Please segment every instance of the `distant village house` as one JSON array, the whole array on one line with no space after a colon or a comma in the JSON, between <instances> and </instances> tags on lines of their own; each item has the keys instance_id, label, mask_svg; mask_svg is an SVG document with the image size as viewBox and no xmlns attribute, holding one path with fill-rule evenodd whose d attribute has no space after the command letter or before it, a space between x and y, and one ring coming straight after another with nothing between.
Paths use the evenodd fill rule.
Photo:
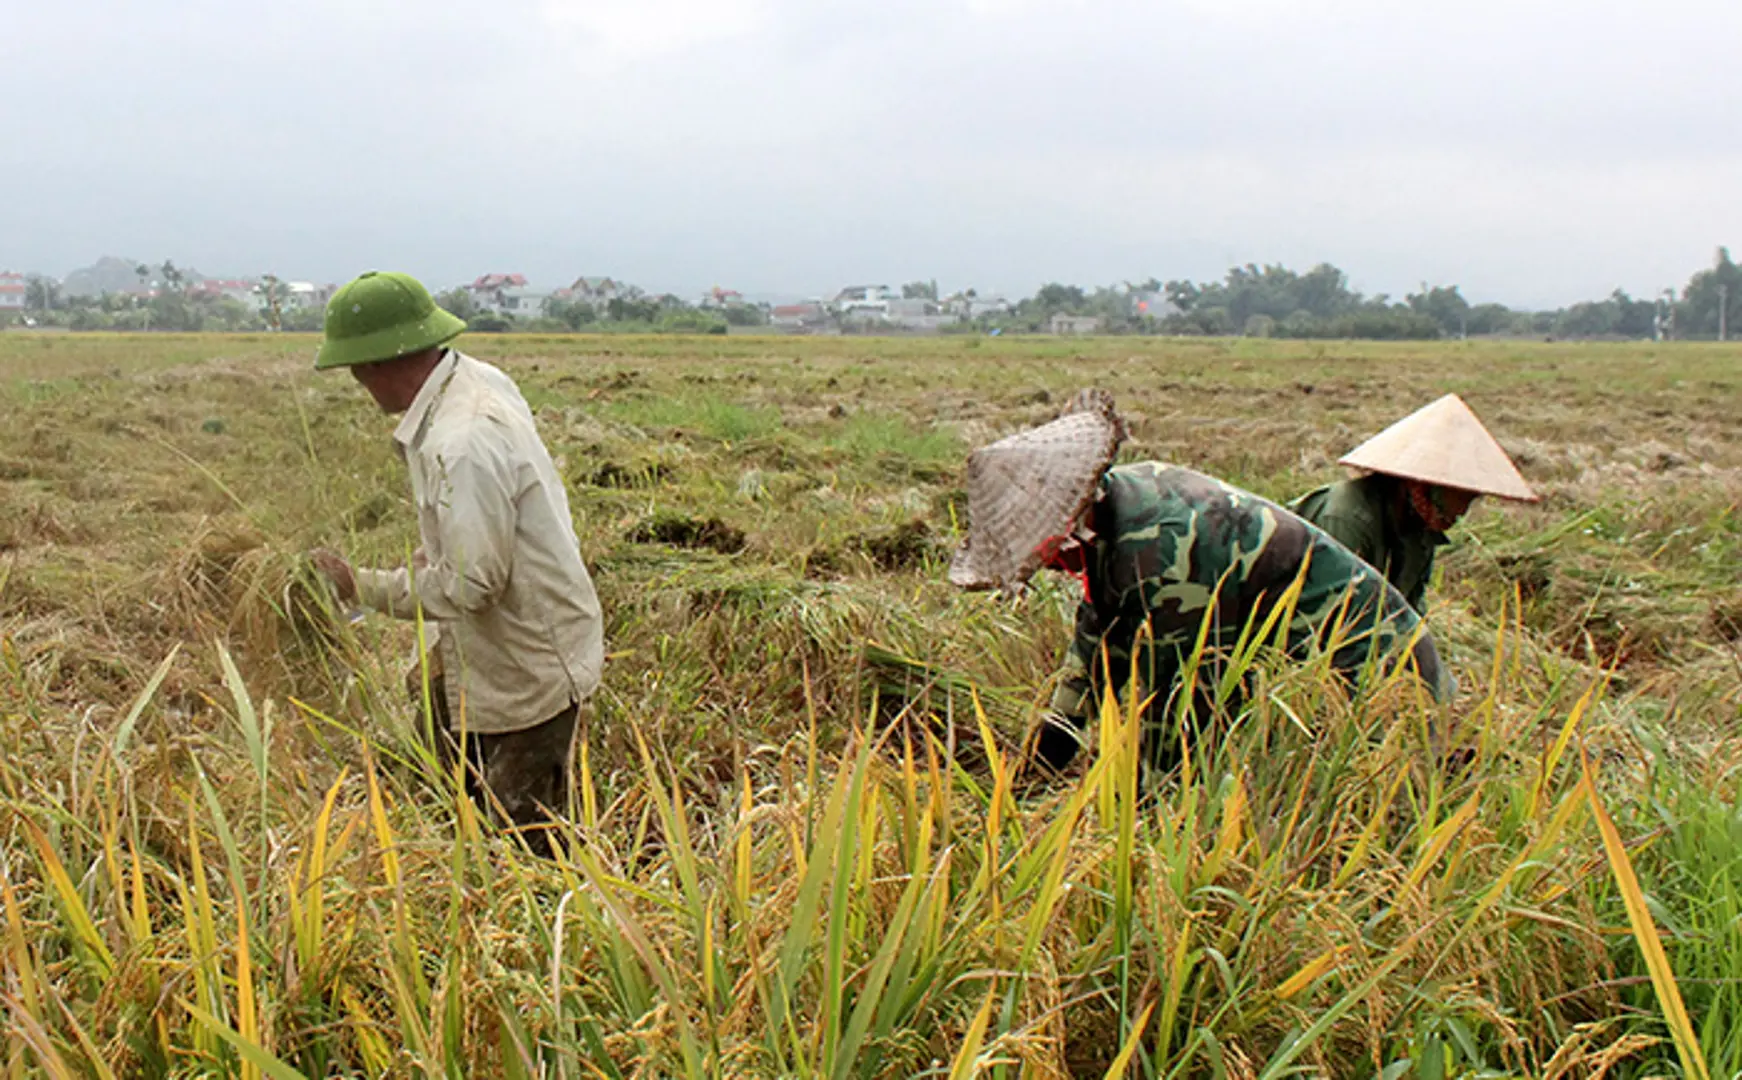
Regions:
<instances>
[{"instance_id":1,"label":"distant village house","mask_svg":"<svg viewBox=\"0 0 1742 1080\"><path fill-rule=\"evenodd\" d=\"M597 277L581 276L565 292L564 298L591 305L596 308L602 308L611 301L628 297L632 291L632 287L608 277Z\"/></svg>"},{"instance_id":2,"label":"distant village house","mask_svg":"<svg viewBox=\"0 0 1742 1080\"><path fill-rule=\"evenodd\" d=\"M791 331L802 331L820 329L828 323L829 317L827 310L820 303L800 303L802 304L776 305L770 310L770 324L773 328Z\"/></svg>"},{"instance_id":3,"label":"distant village house","mask_svg":"<svg viewBox=\"0 0 1742 1080\"><path fill-rule=\"evenodd\" d=\"M838 315L844 318L871 316L881 317L888 314L890 301L899 299L900 293L884 285L848 286L839 291L828 305Z\"/></svg>"},{"instance_id":4,"label":"distant village house","mask_svg":"<svg viewBox=\"0 0 1742 1080\"><path fill-rule=\"evenodd\" d=\"M524 275L516 273L494 273L482 275L466 288L478 309L496 314L525 318L538 318L544 315L550 296L530 288Z\"/></svg>"},{"instance_id":5,"label":"distant village house","mask_svg":"<svg viewBox=\"0 0 1742 1080\"><path fill-rule=\"evenodd\" d=\"M192 298L227 299L236 301L252 308L258 304L259 298L255 282L241 279L206 279L190 287L187 292Z\"/></svg>"},{"instance_id":6,"label":"distant village house","mask_svg":"<svg viewBox=\"0 0 1742 1080\"><path fill-rule=\"evenodd\" d=\"M8 271L0 273L0 311L20 311L26 307L26 302L28 282L24 274Z\"/></svg>"},{"instance_id":7,"label":"distant village house","mask_svg":"<svg viewBox=\"0 0 1742 1080\"><path fill-rule=\"evenodd\" d=\"M700 302L700 307L720 309L741 305L745 302L741 293L716 286L704 294Z\"/></svg>"},{"instance_id":8,"label":"distant village house","mask_svg":"<svg viewBox=\"0 0 1742 1080\"><path fill-rule=\"evenodd\" d=\"M336 290L336 285L318 285L304 281L292 281L284 285L285 306L306 310L324 311L332 295Z\"/></svg>"},{"instance_id":9,"label":"distant village house","mask_svg":"<svg viewBox=\"0 0 1742 1080\"><path fill-rule=\"evenodd\" d=\"M1006 314L1012 310L1012 305L1001 296L983 297L976 294L959 293L947 298L942 302L946 311L960 319L972 321L986 316Z\"/></svg>"},{"instance_id":10,"label":"distant village house","mask_svg":"<svg viewBox=\"0 0 1742 1080\"><path fill-rule=\"evenodd\" d=\"M1048 323L1049 332L1055 335L1090 335L1100 332L1103 326L1103 320L1097 316L1073 315L1060 312L1052 315Z\"/></svg>"}]
</instances>

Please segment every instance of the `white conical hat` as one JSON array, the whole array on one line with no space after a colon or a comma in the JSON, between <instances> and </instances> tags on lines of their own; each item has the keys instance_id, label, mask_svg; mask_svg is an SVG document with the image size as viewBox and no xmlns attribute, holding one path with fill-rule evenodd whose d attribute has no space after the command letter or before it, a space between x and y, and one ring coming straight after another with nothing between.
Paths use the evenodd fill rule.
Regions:
<instances>
[{"instance_id":1,"label":"white conical hat","mask_svg":"<svg viewBox=\"0 0 1742 1080\"><path fill-rule=\"evenodd\" d=\"M1384 474L1521 501L1535 502L1538 498L1493 437L1461 398L1449 393L1375 435L1340 460L1341 464Z\"/></svg>"},{"instance_id":2,"label":"white conical hat","mask_svg":"<svg viewBox=\"0 0 1742 1080\"><path fill-rule=\"evenodd\" d=\"M1036 549L1048 539L1065 534L1094 497L1101 475L1111 463L1126 433L1109 395L1098 390L1085 390L1076 395L1060 417L1043 426L1004 439L972 452L968 464L969 534L952 561L948 579L957 586L970 589L1013 588L1027 580L1041 565Z\"/></svg>"}]
</instances>

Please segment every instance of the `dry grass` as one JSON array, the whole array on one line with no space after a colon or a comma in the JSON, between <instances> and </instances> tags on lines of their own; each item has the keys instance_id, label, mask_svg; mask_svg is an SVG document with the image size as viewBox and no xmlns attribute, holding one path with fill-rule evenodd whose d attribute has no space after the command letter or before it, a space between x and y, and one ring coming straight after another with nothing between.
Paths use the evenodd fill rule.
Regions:
<instances>
[{"instance_id":1,"label":"dry grass","mask_svg":"<svg viewBox=\"0 0 1742 1080\"><path fill-rule=\"evenodd\" d=\"M564 474L608 614L611 664L588 721L585 769L562 859L544 864L488 833L421 752L399 684L409 630L331 619L295 576L295 552L322 543L374 562L403 558L415 529L383 422L348 380L315 378L310 339L0 335L0 397L15 420L0 431L1 816L0 995L13 1075L204 1075L777 1075L1282 1076L1293 1067L1339 1075L1628 1075L1687 1060L1686 1037L1664 1027L1652 921L1715 1075L1742 1069L1742 993L1734 984L1742 831L1734 812L1742 658L1737 642L1738 377L1719 348L1462 344L1402 347L1268 342L479 338L466 343L519 378ZM942 585L965 446L1038 420L1084 383L1110 388L1133 421L1133 455L1166 457L1282 498L1335 475L1336 454L1438 392L1464 393L1548 496L1539 508L1484 507L1461 533L1430 615L1466 691L1444 716L1393 686L1350 699L1311 668L1267 672L1249 713L1146 801L1121 713L1104 715L1097 754L1070 786L1018 799L1008 752L1041 699L1066 633L1067 596L1047 589L1015 609ZM1446 776L1427 750L1444 723L1479 750L1468 771ZM931 693L890 677L890 654L946 677ZM892 691L948 715L890 726ZM1617 885L1637 872L1643 907Z\"/></svg>"}]
</instances>

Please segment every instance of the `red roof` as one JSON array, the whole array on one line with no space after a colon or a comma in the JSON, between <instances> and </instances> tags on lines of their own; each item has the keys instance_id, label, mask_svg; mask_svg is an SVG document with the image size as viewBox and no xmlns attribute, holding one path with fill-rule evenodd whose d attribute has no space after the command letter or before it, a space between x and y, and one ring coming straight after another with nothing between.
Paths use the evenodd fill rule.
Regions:
<instances>
[{"instance_id":1,"label":"red roof","mask_svg":"<svg viewBox=\"0 0 1742 1080\"><path fill-rule=\"evenodd\" d=\"M496 273L483 275L476 279L471 286L473 290L506 287L522 287L526 285L527 281L524 275L516 273L503 274Z\"/></svg>"},{"instance_id":2,"label":"red roof","mask_svg":"<svg viewBox=\"0 0 1742 1080\"><path fill-rule=\"evenodd\" d=\"M27 291L27 286L3 283L0 283L0 293L23 293Z\"/></svg>"}]
</instances>

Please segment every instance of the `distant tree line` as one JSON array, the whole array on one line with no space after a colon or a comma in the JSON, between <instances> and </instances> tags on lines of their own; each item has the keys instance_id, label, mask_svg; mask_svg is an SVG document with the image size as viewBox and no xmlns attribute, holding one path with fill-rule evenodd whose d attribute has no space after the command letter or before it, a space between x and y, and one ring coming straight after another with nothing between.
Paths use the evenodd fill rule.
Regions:
<instances>
[{"instance_id":1,"label":"distant tree line","mask_svg":"<svg viewBox=\"0 0 1742 1080\"><path fill-rule=\"evenodd\" d=\"M1102 332L1402 340L1505 335L1582 339L1670 337L1695 340L1742 336L1742 273L1726 248L1719 248L1713 265L1694 274L1683 289L1652 298L1636 298L1619 288L1606 297L1547 312L1515 309L1499 303L1470 304L1457 285L1426 285L1398 300L1386 295L1366 296L1350 287L1345 272L1326 263L1301 273L1278 264L1232 267L1220 281L1157 280L1091 289L1058 283L1047 284L1007 313L982 317L970 329L1042 333L1056 314L1096 318ZM1162 296L1168 303L1160 315L1136 309L1135 296Z\"/></svg>"},{"instance_id":2,"label":"distant tree line","mask_svg":"<svg viewBox=\"0 0 1742 1080\"><path fill-rule=\"evenodd\" d=\"M136 270L140 286L138 291L68 296L57 281L39 276L27 280L23 318L33 325L83 331L245 332L272 329L312 331L321 329L323 313L286 306L282 283L269 276L256 289L258 302L250 303L199 288L200 276L177 267L172 260L156 265L140 264Z\"/></svg>"},{"instance_id":3,"label":"distant tree line","mask_svg":"<svg viewBox=\"0 0 1742 1080\"><path fill-rule=\"evenodd\" d=\"M1502 335L1586 339L1714 339L1742 335L1742 271L1722 247L1711 266L1694 273L1682 289L1639 299L1618 288L1606 297L1551 311L1518 310L1499 303L1470 304L1457 285L1426 285L1400 299L1354 291L1342 269L1324 263L1302 273L1278 264L1235 266L1219 281L1158 280L1093 288L1051 282L1004 311L984 314L945 330L956 332L1045 332L1056 315L1091 317L1101 333L1405 340ZM139 290L71 297L54 280L35 276L27 282L24 313L0 318L79 330L252 331L264 330L319 331L324 313L288 304L282 282L269 275L258 285L254 304L198 289L198 277L169 263L138 266ZM536 318L482 310L468 291L459 287L439 294L436 301L480 331L728 333L729 328L768 325L768 307L744 302L706 307L628 287L600 304L572 298L552 298ZM933 280L909 282L900 291L905 299L939 300L938 284Z\"/></svg>"}]
</instances>

